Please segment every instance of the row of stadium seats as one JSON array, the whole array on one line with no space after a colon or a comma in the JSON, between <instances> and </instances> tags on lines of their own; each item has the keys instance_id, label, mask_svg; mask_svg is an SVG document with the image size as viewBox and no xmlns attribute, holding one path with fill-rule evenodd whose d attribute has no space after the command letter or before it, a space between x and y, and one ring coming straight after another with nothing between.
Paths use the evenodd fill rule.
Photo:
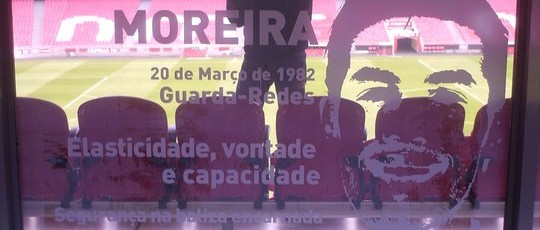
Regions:
<instances>
[{"instance_id":1,"label":"row of stadium seats","mask_svg":"<svg viewBox=\"0 0 540 230\"><path fill-rule=\"evenodd\" d=\"M14 44L17 46L30 46L32 41L32 33L34 16L33 7L33 0L20 0L16 1L12 1L13 6L12 6L14 18L17 18L13 22L13 28Z\"/></svg>"},{"instance_id":2,"label":"row of stadium seats","mask_svg":"<svg viewBox=\"0 0 540 230\"><path fill-rule=\"evenodd\" d=\"M142 1L138 0L104 1L97 2L84 0L71 1L63 0L45 0L43 6L43 17L34 17L36 5L33 0L13 0L14 18L14 34L16 47L40 46L48 47L99 46L114 46L113 31L114 27L108 26L99 27L98 22L105 20L114 23L114 10L122 10L128 18L133 18ZM181 16L184 10L196 9L202 10L208 14L213 14L217 10L225 9L225 0L215 0L207 1L203 4L193 0L178 2L167 0L152 0L147 13L147 18L151 18L154 13L162 9L170 10ZM414 20L418 26L419 33L426 45L458 45L461 41L455 41L450 35L450 31L443 21L425 18L415 18ZM315 3L312 23L319 42L324 45L328 42L332 23L338 11L335 0L323 0ZM376 45L390 41L382 22L371 28L357 39L356 45ZM503 13L515 18L515 11L516 5L515 1L491 0L490 2L497 13ZM461 28L457 31L462 36L466 44L480 44L477 36L467 29ZM79 25L75 27L74 37L70 37L71 30L60 31L62 22L80 15L76 21ZM515 25L511 25L506 19L502 21L511 34L509 38L511 44L513 44L514 38ZM213 20L207 31L210 41L215 37ZM33 31L41 31L41 41L37 44L32 44L32 36L39 36ZM168 24L163 21L162 26L162 31L168 31ZM150 44L156 45L158 43L148 35ZM34 25L42 25L42 28L33 28ZM97 38L98 32L102 33L103 37ZM32 20L44 20L36 24Z\"/></svg>"},{"instance_id":3,"label":"row of stadium seats","mask_svg":"<svg viewBox=\"0 0 540 230\"><path fill-rule=\"evenodd\" d=\"M60 45L83 45L114 44L114 10L122 10L128 18L133 18L139 5L140 0L97 1L77 0L75 1L61 0L44 0L42 31L41 45L47 46ZM86 17L88 18L79 18L78 23L82 23L76 29L73 38L69 39L68 31L61 31L63 21L74 18L76 16ZM98 17L102 20L109 20L112 27L99 27L95 17ZM98 31L104 33L109 34L106 39L97 37ZM106 29L110 31L101 31Z\"/></svg>"},{"instance_id":4,"label":"row of stadium seats","mask_svg":"<svg viewBox=\"0 0 540 230\"><path fill-rule=\"evenodd\" d=\"M114 22L114 10L122 10L128 19L133 18L141 3L141 0L101 1L96 2L85 0L70 1L64 0L45 0L43 6L43 22L40 22L41 28L33 28L34 12L34 0L13 0L15 18L14 27L17 28L14 34L16 47L36 45L43 46L57 46L61 47L68 46L114 45L113 32L114 27L108 25L100 27L102 20ZM188 0L182 2L166 0L152 0L146 14L149 20L158 10L169 10L178 15L183 15L184 10L201 10L213 16L217 10L225 10L225 0L208 0L201 5L200 1ZM336 4L334 0L326 0L319 2L314 8L314 27L320 41L327 43L331 24L336 12ZM72 38L70 29L61 31L62 23L71 19L75 19L75 32ZM40 44L32 44L33 29L42 30ZM206 31L210 40L214 42L214 23L212 20ZM168 22L162 22L162 33L168 33ZM98 32L107 34L106 38L97 38ZM159 44L149 36L149 44ZM147 30L148 34L151 35L151 30Z\"/></svg>"},{"instance_id":5,"label":"row of stadium seats","mask_svg":"<svg viewBox=\"0 0 540 230\"><path fill-rule=\"evenodd\" d=\"M488 0L488 1L492 7L497 11L495 12L502 12L511 14L515 14L516 10L516 3L515 1L499 0Z\"/></svg>"},{"instance_id":6,"label":"row of stadium seats","mask_svg":"<svg viewBox=\"0 0 540 230\"><path fill-rule=\"evenodd\" d=\"M384 202L396 202L396 194L405 195L409 201L434 201L455 203L460 195L470 194L469 199L476 208L481 201L501 201L505 200L507 154L510 106L508 100L503 110L497 114L487 142L492 144L480 149L479 144L487 129L487 117L485 107L478 112L472 136L464 137L463 132L465 112L460 104L445 105L426 98L406 98L396 110L381 109L377 116L375 139L367 141L364 129L365 115L363 108L355 102L342 99L339 109L340 138L330 138L324 130L329 118L320 114L327 114L333 107L324 97L316 97L313 105L285 105L280 107L277 116L277 141L288 151L285 158L269 158L262 153L269 147L262 109L257 105L241 101L234 105L190 103L180 105L176 111L174 131L168 129L165 111L154 102L132 97L105 97L89 101L80 106L78 113L78 132L70 133L65 114L61 108L50 102L32 98L17 98L17 118L18 146L22 195L23 201L61 201L62 206L68 207L71 201L81 199L84 208L92 208L92 201L155 201L165 208L168 201L175 199L181 208L185 208L188 202L209 201L228 201L253 202L255 208L261 208L262 202L269 199L268 190L274 191L276 206L282 210L289 201L330 202L350 202L358 209L362 200L372 200L377 208L382 208ZM125 142L138 143L174 142L188 146L182 153L194 152L200 143L208 145L209 158L202 155L175 157L109 157L84 157L85 152L92 155L97 145L107 149L107 143L118 143L120 139ZM435 174L432 179L423 181L387 180L370 167L377 164L385 164L389 174L402 175L424 174L425 168L391 167L400 161L398 153L404 152L404 162L413 162L413 166L433 164L430 154L445 162L438 153L445 152L451 157L448 169ZM248 170L252 175L269 168L269 162L274 170L249 178L250 184L212 175L210 179L221 179L221 183L205 183L199 172L217 170L242 172ZM176 183L164 183L163 174L168 169L176 173ZM411 144L433 150L416 155L412 154ZM295 183L291 181L309 177L318 183ZM277 183L283 179L297 171L289 183ZM245 146L230 153L232 143ZM153 154L158 150L143 148L144 154ZM82 156L73 156L73 150L79 148ZM313 150L305 149L308 143L314 144ZM315 170L319 178L309 173L304 172ZM396 148L400 142L409 147ZM73 147L74 138L81 140ZM274 183L262 183L267 179Z\"/></svg>"}]
</instances>

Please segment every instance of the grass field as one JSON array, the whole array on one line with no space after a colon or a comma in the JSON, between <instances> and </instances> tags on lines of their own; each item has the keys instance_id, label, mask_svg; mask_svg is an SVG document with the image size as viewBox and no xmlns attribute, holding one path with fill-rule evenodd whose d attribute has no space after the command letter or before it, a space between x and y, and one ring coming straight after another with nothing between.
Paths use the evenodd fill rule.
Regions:
<instances>
[{"instance_id":1,"label":"grass field","mask_svg":"<svg viewBox=\"0 0 540 230\"><path fill-rule=\"evenodd\" d=\"M16 60L16 87L18 96L33 97L50 101L55 103L64 109L68 117L70 128L77 127L77 109L84 102L99 97L120 95L141 97L158 103L167 111L169 125L174 125L174 113L178 105L177 103L162 103L160 99L160 89L165 86L182 91L212 91L220 87L233 92L235 88L235 82L230 79L220 81L210 80L175 80L172 76L167 80L151 80L153 67L161 68L165 67L169 69L171 75L182 66L186 70L197 71L199 67L205 68L209 67L213 70L240 70L242 58L190 59L158 58L101 58L83 59L60 59ZM398 85L404 97L428 96L427 87L423 82L426 76L435 71L458 69L465 69L472 74L477 83L474 87L448 86L460 92L467 97L469 103L463 104L466 110L466 122L464 130L465 134L469 134L472 128L477 110L486 103L488 91L487 84L480 71L480 56L426 55L422 56L382 57L367 56L353 57L349 76L364 66L370 66L391 70L400 77L402 82ZM307 83L307 91L317 95L326 95L326 87L324 83L326 66L326 59L313 57L308 59L308 67L315 69L315 80ZM342 96L348 99L355 100L359 92L374 86L381 86L381 83L360 83L346 80L343 89ZM357 101L366 109L366 127L369 138L374 136L374 119L380 104L366 101ZM276 103L264 107L267 124L273 127L275 123ZM510 97L513 58L509 56L507 72L506 97Z\"/></svg>"}]
</instances>

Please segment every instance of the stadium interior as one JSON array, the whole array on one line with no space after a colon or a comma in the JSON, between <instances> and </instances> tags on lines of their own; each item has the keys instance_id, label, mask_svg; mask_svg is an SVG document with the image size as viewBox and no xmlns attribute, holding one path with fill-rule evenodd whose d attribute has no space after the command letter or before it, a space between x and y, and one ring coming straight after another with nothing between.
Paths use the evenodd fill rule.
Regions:
<instances>
[{"instance_id":1,"label":"stadium interior","mask_svg":"<svg viewBox=\"0 0 540 230\"><path fill-rule=\"evenodd\" d=\"M326 46L330 38L332 23L344 0L314 0L312 22L319 44L308 47L308 63L318 75L316 81L308 84L317 103L299 108L266 104L264 108L254 105L164 104L155 92L171 82L150 82L148 70L158 62L172 72L183 65L196 70L203 62L217 68L239 69L244 51L242 45L184 44L181 35L171 44L160 44L148 33L147 44L139 44L137 37L124 35L124 43L115 43L114 9L123 11L129 20L140 10L147 11L147 25L151 26L151 16L163 8L174 12L182 24L184 10L198 9L210 16L210 24L206 32L210 40L214 41L215 11L225 9L225 0L119 0L109 1L71 0L12 0L14 45L17 73L17 113L24 126L19 125L21 178L24 224L29 229L291 229L300 229L295 223L261 223L254 219L242 224L233 224L229 219L222 223L168 222L157 217L147 223L134 223L101 219L81 225L74 215L92 215L87 211L124 210L194 211L205 209L218 212L232 210L242 213L258 212L268 215L289 210L300 212L317 211L326 219L323 225L312 225L309 229L367 229L371 227L357 217L374 218L384 212L388 215L404 207L389 200L388 190L383 183L370 181L362 166L354 163L360 149L383 138L377 134L382 127L378 126L380 104L366 105L354 102L357 90L342 99L343 121L343 138L337 143L323 143L327 138L323 133L302 131L324 129L310 126L320 120L318 104L325 92L324 79ZM503 225L506 183L496 179L507 176L492 168L503 166L508 161L505 150L493 148L480 159L473 158L480 149L474 144L486 127L487 82L475 78L480 90L469 89L463 93L471 98L469 105L456 105L464 112L456 114L461 142L449 144L458 163L450 174L441 175L440 181L458 177L473 184L465 201L453 199L450 194L441 194L437 191L422 191L406 207L418 221L431 221L431 212L454 206L456 202L464 203L446 229L470 229L472 221L483 229L501 229ZM380 22L361 32L352 47L353 61L351 69L365 62L382 65L392 58L402 56L426 73L438 68L437 59L465 61L474 68L481 60L481 40L472 30L454 22L430 18L391 18ZM314 143L318 150L326 154L317 161L305 159L291 161L266 158L256 159L235 157L214 161L196 158L190 159L88 159L68 156L68 138L85 137L92 141L105 143L129 137L137 142L150 137L180 144L193 140L197 143L208 143L210 149L222 156L220 144L229 142L254 143L265 149L265 143L294 143L299 136ZM322 183L308 191L292 186L277 185L244 186L218 185L216 189L210 189L208 184L189 185L182 177L187 167L197 169L205 168L246 170L257 164L257 168L294 169L304 165L322 172L332 171L332 167L323 163L336 161L341 169L321 176ZM516 0L488 0L508 31L508 75L506 97L510 97L516 26ZM215 83L200 81L184 89L205 90L217 86L234 91L235 82ZM410 103L423 105L426 95L415 92L421 86L410 86L403 95ZM357 181L359 187L350 189L353 195L343 196L343 174L349 174L349 180ZM507 99L499 124L502 133L509 129L509 105ZM161 183L164 169L173 169L178 175L174 184ZM471 181L466 169L477 161L482 163L475 182ZM407 133L415 124L401 124L399 132ZM167 34L170 26L167 21L161 21L161 31ZM435 114L446 111L438 105L427 112ZM229 36L243 38L241 28ZM70 214L73 221L67 221L68 210L82 212ZM123 75L140 75L144 71L144 77L132 78ZM62 213L66 219L58 222L58 213ZM432 125L447 131L447 126ZM294 128L290 133L283 127Z\"/></svg>"}]
</instances>

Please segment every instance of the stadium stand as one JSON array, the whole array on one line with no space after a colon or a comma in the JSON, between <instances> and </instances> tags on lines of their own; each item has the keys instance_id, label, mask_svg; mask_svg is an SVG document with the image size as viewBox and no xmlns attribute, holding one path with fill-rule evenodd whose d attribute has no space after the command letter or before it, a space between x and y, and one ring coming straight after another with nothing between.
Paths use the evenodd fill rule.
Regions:
<instances>
[{"instance_id":1,"label":"stadium stand","mask_svg":"<svg viewBox=\"0 0 540 230\"><path fill-rule=\"evenodd\" d=\"M314 147L313 158L299 157L294 159L290 157L286 158L274 159L273 164L276 168L276 178L282 174L279 170L292 171L303 167L306 171L315 170L321 173L317 184L308 184L301 186L293 184L284 185L276 183L275 194L275 199L278 209L283 209L288 201L331 202L352 202L354 206L359 208L363 193L359 187L363 184L361 172L358 166L358 154L366 137L364 129L365 115L364 109L357 103L344 99L340 102L340 114L339 121L341 129L341 140L330 137L325 132L325 125L330 123L321 119L320 104L325 105L324 113L328 116L331 104L325 103L326 97L314 97L314 103L310 105L284 105L280 107L277 114L276 129L278 143L290 145L301 141L303 145L310 142Z\"/></svg>"},{"instance_id":2,"label":"stadium stand","mask_svg":"<svg viewBox=\"0 0 540 230\"><path fill-rule=\"evenodd\" d=\"M179 7L178 1L170 0L152 0L150 6L147 12L147 19L150 20L158 11L163 10L168 10L178 15L183 15L183 7ZM168 21L161 21L161 27L162 34L169 34L170 30L170 26ZM153 37L149 32L147 35L147 40L151 45L155 45L159 44ZM179 25L183 25L183 21L178 20ZM178 39L181 39L181 36L178 36L175 43L179 42ZM179 34L183 34L183 31L179 31ZM147 25L151 25L151 23L147 23ZM183 28L182 26L178 28ZM147 30L150 31L152 30Z\"/></svg>"},{"instance_id":3,"label":"stadium stand","mask_svg":"<svg viewBox=\"0 0 540 230\"><path fill-rule=\"evenodd\" d=\"M313 2L313 8L312 23L315 34L318 40L319 44L324 45L328 44L332 24L333 20L336 16L338 11L336 8L336 4L335 0L318 0Z\"/></svg>"},{"instance_id":4,"label":"stadium stand","mask_svg":"<svg viewBox=\"0 0 540 230\"><path fill-rule=\"evenodd\" d=\"M182 1L182 5L173 0L154 0L150 1L132 0L107 1L67 0L44 0L43 9L44 16L36 18L34 8L36 4L31 0L13 0L13 6L15 19L14 26L15 45L18 50L26 47L55 49L52 52L90 52L89 49L101 48L106 49L115 49L106 52L118 52L123 46L123 52L177 53L179 49L184 49L182 55L188 57L198 57L231 54L236 47L225 47L213 45L208 46L192 45L185 46L181 40L183 36L183 17L179 17L179 33L176 41L170 44L159 44L151 35L151 18L159 10L169 10L180 16L187 10L198 9L210 15L210 24L205 31L210 41L215 41L215 11L225 9L225 0L213 0L205 1L203 5L199 1L191 0ZM425 52L451 52L456 49L464 50L468 46L469 50L477 50L481 44L479 38L470 30L464 27L448 28L448 24L435 19L425 18L414 18L414 22L419 31ZM147 38L148 44L139 44L134 41L125 41L124 45L114 44L114 12L110 9L121 10L125 13L127 18L132 19L137 9L147 10ZM338 3L334 0L323 0L314 2L312 25L319 42L318 48L324 48L328 42L332 23L338 11ZM384 22L380 22L361 33L354 45L362 50L370 48L368 53L381 54L392 54L387 46L391 45L392 39L388 37ZM515 43L515 28L516 6L515 1L495 0L488 0L502 19L503 23L509 32L509 39L510 47ZM168 34L170 24L164 20L161 24L162 35ZM32 32L41 31L35 38L41 40L32 45ZM309 50L309 55L323 55L319 50ZM39 30L31 28L35 25L43 25ZM235 36L242 37L241 33L236 32ZM33 20L42 20L33 24ZM386 47L379 47L382 43ZM460 39L455 38L460 35Z\"/></svg>"},{"instance_id":5,"label":"stadium stand","mask_svg":"<svg viewBox=\"0 0 540 230\"><path fill-rule=\"evenodd\" d=\"M221 170L227 174L231 169L241 173L245 170L251 171L252 179L248 179L254 184L248 184L241 182L234 184L227 183L215 184L188 183L183 176L178 176L180 193L179 206L185 209L187 202L208 201L226 201L253 202L254 208L260 209L267 196L267 186L261 182L256 184L254 174L258 174L269 166L264 144L267 137L266 128L264 122L264 113L259 105L249 103L245 100L238 100L236 104L218 103L212 102L212 98L203 98L198 101L192 101L180 105L176 111L176 134L180 145L192 142L196 146L202 143L206 143L216 160L212 160L210 156L205 158L197 156L181 159L178 166L178 175L185 175L187 169L196 171L201 170ZM222 145L223 143L230 144L235 143L234 152L246 155L242 157L233 153L231 157L226 156L225 149ZM196 180L197 173L188 174L189 179ZM251 156L250 153L257 153L257 156ZM226 97L221 99L228 100Z\"/></svg>"},{"instance_id":6,"label":"stadium stand","mask_svg":"<svg viewBox=\"0 0 540 230\"><path fill-rule=\"evenodd\" d=\"M477 45L481 44L481 40L480 39L475 33L473 30L468 28L469 27L458 26L458 29L466 42L467 42L468 45Z\"/></svg>"},{"instance_id":7,"label":"stadium stand","mask_svg":"<svg viewBox=\"0 0 540 230\"><path fill-rule=\"evenodd\" d=\"M414 20L419 31L419 33L424 45L445 45L458 44L457 40L454 40L452 35L446 25L442 20L431 18L415 18Z\"/></svg>"},{"instance_id":8,"label":"stadium stand","mask_svg":"<svg viewBox=\"0 0 540 230\"><path fill-rule=\"evenodd\" d=\"M19 165L21 192L22 200L27 201L60 201L62 206L67 207L72 199L76 188L76 176L74 167L67 158L67 141L69 134L68 125L66 115L60 107L50 102L39 99L18 97L16 101L18 145L17 145Z\"/></svg>"},{"instance_id":9,"label":"stadium stand","mask_svg":"<svg viewBox=\"0 0 540 230\"><path fill-rule=\"evenodd\" d=\"M488 1L500 18L509 33L508 40L509 38L509 44L513 45L515 42L515 32L516 24L515 26L516 12L516 1L496 0L488 0ZM480 39L475 35L473 31L469 29L464 27L460 27L460 31L462 35L469 45L477 45L481 44ZM501 15L505 15L508 17L513 18L513 23L511 23Z\"/></svg>"},{"instance_id":10,"label":"stadium stand","mask_svg":"<svg viewBox=\"0 0 540 230\"><path fill-rule=\"evenodd\" d=\"M12 0L13 18L16 20L13 20L14 46L18 47L32 46L32 40L33 18L34 13L33 10L33 0Z\"/></svg>"},{"instance_id":11,"label":"stadium stand","mask_svg":"<svg viewBox=\"0 0 540 230\"><path fill-rule=\"evenodd\" d=\"M97 1L75 0L71 1L65 0L45 0L43 30L42 45L47 46L79 46L84 45L89 46L112 45L114 36L114 10L122 10L125 14L127 18L133 18L140 1L140 0ZM77 33L73 34L71 33L75 29Z\"/></svg>"},{"instance_id":12,"label":"stadium stand","mask_svg":"<svg viewBox=\"0 0 540 230\"><path fill-rule=\"evenodd\" d=\"M388 43L390 42L389 35L388 35L383 21L378 23L368 28L360 33L355 41L355 45L378 45L381 43Z\"/></svg>"},{"instance_id":13,"label":"stadium stand","mask_svg":"<svg viewBox=\"0 0 540 230\"><path fill-rule=\"evenodd\" d=\"M516 27L510 23L510 22L506 20L502 20L503 24L506 28L507 29L509 34L508 35L509 44L515 44Z\"/></svg>"},{"instance_id":14,"label":"stadium stand","mask_svg":"<svg viewBox=\"0 0 540 230\"><path fill-rule=\"evenodd\" d=\"M103 97L86 102L80 106L78 111L79 129L77 136L82 144L86 140L88 144L86 149L81 143L82 157L85 151L91 152L94 145L104 145L111 142L117 143L121 138L125 143L130 142L156 143L167 139L168 126L165 111L156 103L142 99L130 97ZM168 164L166 158L148 157L122 157L118 155L114 157L83 157L81 167L80 193L82 194L84 208L90 208L93 201L154 201L159 202L160 207L164 207L165 201L165 187L161 175ZM147 148L141 148L143 153L147 155ZM121 150L117 150L119 155Z\"/></svg>"},{"instance_id":15,"label":"stadium stand","mask_svg":"<svg viewBox=\"0 0 540 230\"><path fill-rule=\"evenodd\" d=\"M487 0L497 13L503 12L504 13L513 14L511 15L516 15L516 1L514 0Z\"/></svg>"},{"instance_id":16,"label":"stadium stand","mask_svg":"<svg viewBox=\"0 0 540 230\"><path fill-rule=\"evenodd\" d=\"M150 8L147 14L147 18L150 19L157 12L161 10L167 10L171 11L180 17L179 21L179 35L176 42L177 44L181 44L183 39L183 22L184 10L200 10L204 12L209 16L210 22L209 26L205 29L205 33L210 41L215 41L215 12L219 10L225 10L225 1L219 0L210 0L206 1L202 5L200 1L192 0L186 0L181 2L180 5L178 1L166 0L153 0ZM161 24L162 34L168 34L169 30L169 23L163 20ZM151 40L154 45L158 43L152 38Z\"/></svg>"}]
</instances>

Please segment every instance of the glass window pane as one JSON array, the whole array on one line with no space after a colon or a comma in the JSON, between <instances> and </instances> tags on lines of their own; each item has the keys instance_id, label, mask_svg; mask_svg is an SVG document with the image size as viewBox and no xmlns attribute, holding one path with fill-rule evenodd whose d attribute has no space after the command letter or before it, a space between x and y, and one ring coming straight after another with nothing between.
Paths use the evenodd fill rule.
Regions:
<instances>
[{"instance_id":1,"label":"glass window pane","mask_svg":"<svg viewBox=\"0 0 540 230\"><path fill-rule=\"evenodd\" d=\"M512 71L516 21L516 1L496 0L452 1L348 1L338 0L252 1L230 0L121 0L111 1L67 0L13 0L17 95L17 129L22 203L25 229L327 229L503 229L508 157Z\"/></svg>"}]
</instances>

